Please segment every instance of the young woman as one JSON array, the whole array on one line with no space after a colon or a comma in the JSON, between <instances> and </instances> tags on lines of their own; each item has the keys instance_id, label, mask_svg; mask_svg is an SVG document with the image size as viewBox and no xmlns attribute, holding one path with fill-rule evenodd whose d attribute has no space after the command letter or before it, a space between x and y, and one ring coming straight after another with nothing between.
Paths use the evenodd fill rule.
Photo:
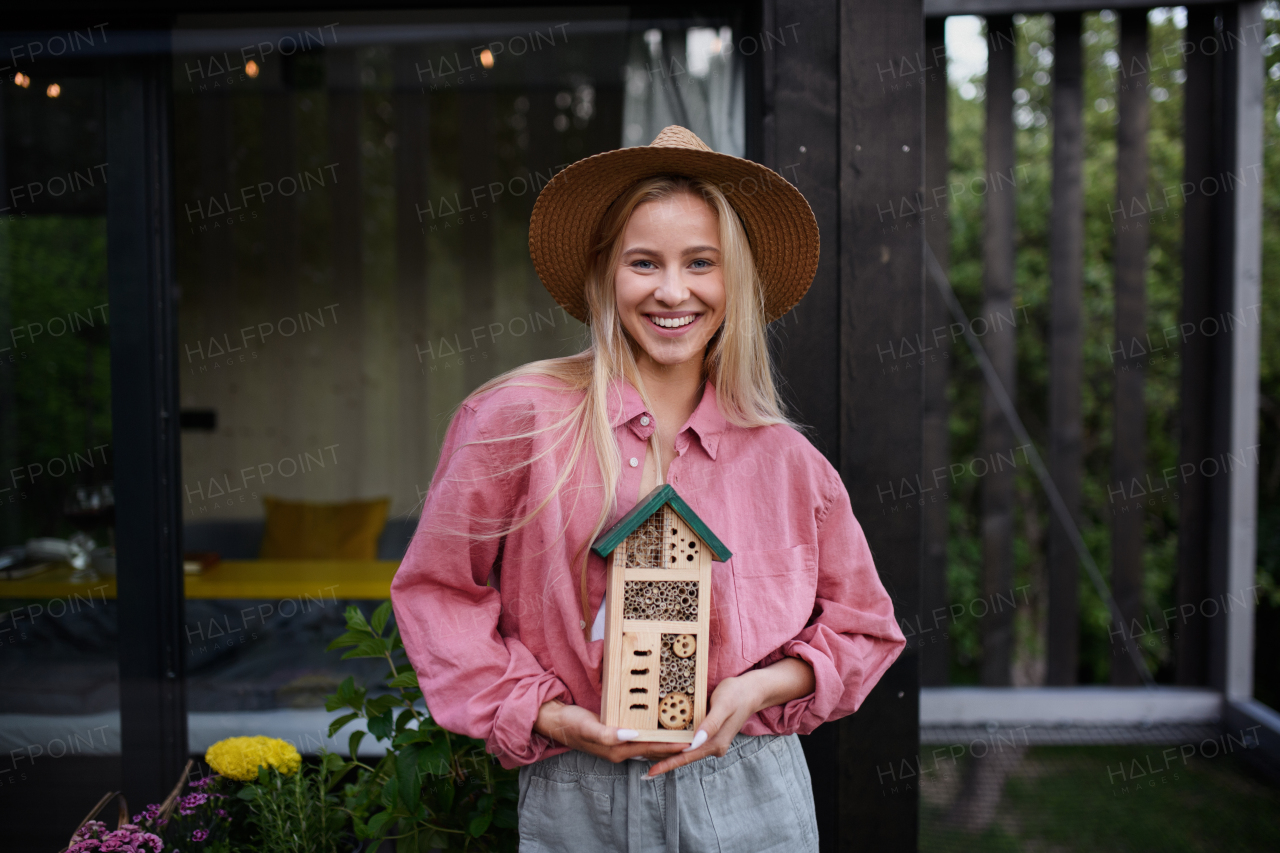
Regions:
<instances>
[{"instance_id":1,"label":"young woman","mask_svg":"<svg viewBox=\"0 0 1280 853\"><path fill-rule=\"evenodd\" d=\"M565 310L589 324L591 345L579 355L531 363L487 382L465 400L448 429L417 533L391 588L396 618L434 719L447 729L481 739L506 767L521 766L519 816L521 851L691 850L816 852L817 834L810 780L796 734L853 712L906 644L839 475L782 412L767 351L765 327L801 299L816 270L818 235L812 212L798 190L763 166L711 151L687 129L671 127L648 146L606 152L571 165L543 188L531 219L530 250L542 281ZM600 723L604 564L589 545L656 485L668 481L734 554L713 569L708 713L692 744L630 743L637 733Z\"/></svg>"}]
</instances>

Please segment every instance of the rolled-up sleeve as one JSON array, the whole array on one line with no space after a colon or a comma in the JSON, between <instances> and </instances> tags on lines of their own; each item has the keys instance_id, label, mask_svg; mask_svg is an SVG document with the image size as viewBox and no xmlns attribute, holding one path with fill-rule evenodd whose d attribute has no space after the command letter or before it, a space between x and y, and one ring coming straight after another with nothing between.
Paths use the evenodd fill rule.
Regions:
<instances>
[{"instance_id":1,"label":"rolled-up sleeve","mask_svg":"<svg viewBox=\"0 0 1280 853\"><path fill-rule=\"evenodd\" d=\"M558 677L544 669L529 649L516 638L500 636L498 627L501 605L500 591L489 584L501 539L485 535L508 523L520 497L524 473L506 471L520 455L519 442L467 444L505 434L501 414L485 412L464 404L450 424L416 532L390 589L397 623L432 717L445 729L485 741L488 750L507 768L535 762L555 743L532 732L542 703L556 698L571 702L571 692Z\"/></svg>"},{"instance_id":2,"label":"rolled-up sleeve","mask_svg":"<svg viewBox=\"0 0 1280 853\"><path fill-rule=\"evenodd\" d=\"M827 479L833 491L818 518L818 575L814 613L806 628L759 664L768 665L784 657L802 658L812 666L816 679L813 693L761 711L757 716L770 733L809 733L822 723L854 713L905 646L905 638L895 619L892 602L878 576L863 530L853 515L848 493L833 469Z\"/></svg>"}]
</instances>

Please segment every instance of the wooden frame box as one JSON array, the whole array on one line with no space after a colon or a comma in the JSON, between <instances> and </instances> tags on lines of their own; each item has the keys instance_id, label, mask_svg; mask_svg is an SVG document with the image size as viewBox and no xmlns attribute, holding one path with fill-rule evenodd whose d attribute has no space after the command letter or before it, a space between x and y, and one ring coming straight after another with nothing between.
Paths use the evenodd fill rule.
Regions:
<instances>
[{"instance_id":1,"label":"wooden frame box","mask_svg":"<svg viewBox=\"0 0 1280 853\"><path fill-rule=\"evenodd\" d=\"M638 742L691 742L706 713L711 577L711 562L729 560L731 553L678 495L669 483L656 487L591 547L607 561L605 640L601 721L607 725L639 730Z\"/></svg>"}]
</instances>

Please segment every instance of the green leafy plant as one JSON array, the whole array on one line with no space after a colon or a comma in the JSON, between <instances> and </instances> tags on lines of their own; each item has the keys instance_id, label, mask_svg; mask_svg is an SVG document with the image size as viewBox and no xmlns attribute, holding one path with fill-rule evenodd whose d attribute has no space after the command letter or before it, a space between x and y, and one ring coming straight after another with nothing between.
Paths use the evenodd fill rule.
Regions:
<instances>
[{"instance_id":1,"label":"green leafy plant","mask_svg":"<svg viewBox=\"0 0 1280 853\"><path fill-rule=\"evenodd\" d=\"M354 769L355 779L344 784L344 805L351 817L356 836L363 840L394 841L396 852L433 850L515 851L517 844L516 829L517 771L504 769L485 751L483 742L447 732L430 718L415 674L393 621L390 602L383 602L368 619L356 605L346 609L346 631L329 645L329 650L348 648L342 658L383 658L389 666L384 692L372 696L349 676L326 701L328 711L347 711L330 724L330 737L358 718L365 718L369 735L388 744L386 754L373 765L361 761L357 752L366 732L354 731L349 738L350 762L333 764L332 788Z\"/></svg>"},{"instance_id":2,"label":"green leafy plant","mask_svg":"<svg viewBox=\"0 0 1280 853\"><path fill-rule=\"evenodd\" d=\"M328 752L322 756L318 765L303 764L298 771L286 775L271 767L259 766L257 781L244 784L237 796L248 804L248 820L256 829L254 850L269 853L335 853L350 846L343 843L349 839L347 813L342 809L339 797L329 792L343 765L342 757Z\"/></svg>"}]
</instances>

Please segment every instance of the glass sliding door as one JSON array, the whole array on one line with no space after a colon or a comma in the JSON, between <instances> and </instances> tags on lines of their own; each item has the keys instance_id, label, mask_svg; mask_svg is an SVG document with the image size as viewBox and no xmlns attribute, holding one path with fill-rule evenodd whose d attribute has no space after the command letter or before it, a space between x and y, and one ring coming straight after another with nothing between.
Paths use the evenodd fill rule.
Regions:
<instances>
[{"instance_id":1,"label":"glass sliding door","mask_svg":"<svg viewBox=\"0 0 1280 853\"><path fill-rule=\"evenodd\" d=\"M11 67L0 83L0 685L0 812L8 840L18 845L43 837L18 816L30 813L52 787L97 798L107 788L119 788L120 709L114 527L116 462L111 405L110 346L112 312L108 297L108 178L106 84L100 65L50 57L61 44L44 34L3 38ZM82 46L102 43L103 32L82 27L74 33ZM50 49L14 59L10 48L31 45ZM71 811L53 805L51 812L70 820ZM87 805L61 835L63 844Z\"/></svg>"},{"instance_id":2,"label":"glass sliding door","mask_svg":"<svg viewBox=\"0 0 1280 853\"><path fill-rule=\"evenodd\" d=\"M348 678L377 692L385 667L327 651L351 605L370 613L381 603L413 531L449 418L466 393L504 369L583 348L585 330L546 295L528 259L527 226L537 193L564 166L597 152L648 142L668 123L687 125L716 149L742 156L745 136L742 14L734 8L664 16L622 5L588 9L186 16L137 30L89 21L61 29L0 22L0 455L0 819L7 849L57 849L103 793L124 788L134 809L164 798L185 761L225 736L253 734L284 736L308 754L324 746L345 751L348 729L332 740L323 699Z\"/></svg>"},{"instance_id":3,"label":"glass sliding door","mask_svg":"<svg viewBox=\"0 0 1280 853\"><path fill-rule=\"evenodd\" d=\"M538 192L558 171L581 157L630 144L647 144L667 123L689 124L711 144L741 156L744 134L741 66L733 49L734 17L644 19L616 6L578 13L544 11L181 18L174 35L175 243L180 304L178 361L182 415L182 516L189 567L183 638L193 751L222 736L250 731L287 737L305 751L345 747L350 728L331 741L323 702L347 677L376 691L386 663L342 659L324 646L344 630L343 612L353 604L369 614L382 600L415 527L448 419L467 392L498 373L531 360L576 352L584 346L584 327L552 302L533 271L527 248L529 218Z\"/></svg>"}]
</instances>

